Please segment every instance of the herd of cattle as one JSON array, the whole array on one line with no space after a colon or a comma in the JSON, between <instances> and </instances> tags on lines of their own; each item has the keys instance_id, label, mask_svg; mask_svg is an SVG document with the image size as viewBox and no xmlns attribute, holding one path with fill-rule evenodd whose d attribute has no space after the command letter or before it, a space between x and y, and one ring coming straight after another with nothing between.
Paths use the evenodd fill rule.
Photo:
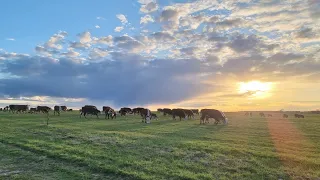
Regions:
<instances>
[{"instance_id":1,"label":"herd of cattle","mask_svg":"<svg viewBox=\"0 0 320 180\"><path fill-rule=\"evenodd\" d=\"M102 111L98 110L96 106L90 105L84 105L80 110L80 119L83 115L86 119L86 115L95 115L98 119L100 114L105 114L105 119L112 119L116 118L118 113L121 116L125 116L131 114L135 115L139 115L143 118L143 122L150 123L150 120L158 119L157 115L146 108L138 107L133 109L126 107L121 108L119 111L116 111L112 108L108 106L103 106ZM227 124L228 120L224 113L218 110L212 109L203 109L200 111L197 109L174 109L165 108L161 109L157 109L157 111L165 116L172 116L173 119L179 118L179 120L184 119L189 119L194 118L195 115L200 115L200 124L210 123L209 122L210 119L215 119L215 124L222 123ZM44 113L48 115L52 109L47 106L38 106L35 108L31 108L27 105L9 105L4 108L0 108L0 111L8 111L14 113ZM60 111L74 111L71 109L69 109L65 106L54 106L53 110L55 115L60 115ZM272 114L264 114L262 111L258 114L262 117L272 117ZM304 115L300 114L294 114L294 118L304 118ZM252 112L246 112L245 116L252 116ZM282 118L287 118L290 116L287 114L283 114Z\"/></svg>"},{"instance_id":2,"label":"herd of cattle","mask_svg":"<svg viewBox=\"0 0 320 180\"><path fill-rule=\"evenodd\" d=\"M118 113L121 116L125 116L130 114L135 115L141 115L143 122L150 123L150 120L158 119L157 115L146 108L138 107L133 109L126 107L121 108L118 112L112 108L108 106L103 106L102 111L98 110L96 106L88 105L84 105L80 110L80 119L83 115L86 119L86 115L93 115L99 117L100 114L105 113L105 119L110 119L116 118ZM173 109L166 108L162 109L158 109L157 111L165 116L172 116L173 119L179 118L179 120L184 119L189 119L194 118L195 115L200 115L200 124L210 123L209 122L210 119L215 119L215 124L222 123L227 124L228 120L224 113L218 110L212 109L203 109L200 111L197 109ZM44 113L48 115L52 108L45 106L38 106L35 108L31 108L27 105L9 105L4 108L0 108L0 111L8 111L14 113ZM72 109L69 109L65 106L54 106L53 111L55 115L60 115L60 111L72 111Z\"/></svg>"},{"instance_id":3,"label":"herd of cattle","mask_svg":"<svg viewBox=\"0 0 320 180\"><path fill-rule=\"evenodd\" d=\"M304 118L304 115L300 114L294 114L294 117L297 118ZM251 116L252 118L252 112L247 112L246 111L245 116ZM282 116L283 118L287 118L290 116L287 114L283 114ZM261 113L258 114L262 117L266 117L266 115L265 114L261 112ZM273 117L273 115L271 114L267 114L267 117Z\"/></svg>"}]
</instances>

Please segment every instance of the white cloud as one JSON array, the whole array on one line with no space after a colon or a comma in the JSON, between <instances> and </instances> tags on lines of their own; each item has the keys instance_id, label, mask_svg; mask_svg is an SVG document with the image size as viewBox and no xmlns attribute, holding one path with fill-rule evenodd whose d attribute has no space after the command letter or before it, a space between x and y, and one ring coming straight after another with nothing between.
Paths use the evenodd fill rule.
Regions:
<instances>
[{"instance_id":1,"label":"white cloud","mask_svg":"<svg viewBox=\"0 0 320 180\"><path fill-rule=\"evenodd\" d=\"M99 29L101 27L98 25L96 25L95 28Z\"/></svg>"},{"instance_id":2,"label":"white cloud","mask_svg":"<svg viewBox=\"0 0 320 180\"><path fill-rule=\"evenodd\" d=\"M6 40L11 41L15 41L15 39L13 38L6 38Z\"/></svg>"},{"instance_id":3,"label":"white cloud","mask_svg":"<svg viewBox=\"0 0 320 180\"><path fill-rule=\"evenodd\" d=\"M116 32L120 32L125 28L121 26L117 27L113 30Z\"/></svg>"},{"instance_id":4,"label":"white cloud","mask_svg":"<svg viewBox=\"0 0 320 180\"><path fill-rule=\"evenodd\" d=\"M67 35L67 32L63 31L58 32L57 34L55 34L51 37L50 38L44 45L45 47L55 49L59 49L59 50L63 48L61 44L63 40L64 40Z\"/></svg>"},{"instance_id":5,"label":"white cloud","mask_svg":"<svg viewBox=\"0 0 320 180\"><path fill-rule=\"evenodd\" d=\"M101 20L105 20L105 18L103 17L98 16L97 18L96 16L96 19Z\"/></svg>"},{"instance_id":6,"label":"white cloud","mask_svg":"<svg viewBox=\"0 0 320 180\"><path fill-rule=\"evenodd\" d=\"M120 20L122 24L124 24L128 23L128 21L125 15L121 14L119 14L115 16Z\"/></svg>"},{"instance_id":7,"label":"white cloud","mask_svg":"<svg viewBox=\"0 0 320 180\"><path fill-rule=\"evenodd\" d=\"M91 33L87 31L85 32L84 32L78 35L80 39L80 42L83 43L88 43L92 41L91 37Z\"/></svg>"},{"instance_id":8,"label":"white cloud","mask_svg":"<svg viewBox=\"0 0 320 180\"><path fill-rule=\"evenodd\" d=\"M150 1L152 2L149 2L145 4L142 3L142 5L140 9L141 12L146 13L150 13L156 11L158 8L158 6L156 2Z\"/></svg>"},{"instance_id":9,"label":"white cloud","mask_svg":"<svg viewBox=\"0 0 320 180\"><path fill-rule=\"evenodd\" d=\"M103 58L104 57L108 55L109 53L109 52L103 49L99 48L94 48L89 54L89 58L94 60L95 59Z\"/></svg>"},{"instance_id":10,"label":"white cloud","mask_svg":"<svg viewBox=\"0 0 320 180\"><path fill-rule=\"evenodd\" d=\"M140 22L140 24L147 24L149 22L154 22L154 19L149 15L145 15L147 16L141 17Z\"/></svg>"}]
</instances>

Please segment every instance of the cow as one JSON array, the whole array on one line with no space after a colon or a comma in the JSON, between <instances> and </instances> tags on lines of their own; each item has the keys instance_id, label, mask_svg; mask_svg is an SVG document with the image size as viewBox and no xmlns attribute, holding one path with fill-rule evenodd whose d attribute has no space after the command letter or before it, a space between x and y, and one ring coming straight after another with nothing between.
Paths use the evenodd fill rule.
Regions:
<instances>
[{"instance_id":1,"label":"cow","mask_svg":"<svg viewBox=\"0 0 320 180\"><path fill-rule=\"evenodd\" d=\"M261 112L261 113L258 114L262 117L265 117L265 114Z\"/></svg>"},{"instance_id":2,"label":"cow","mask_svg":"<svg viewBox=\"0 0 320 180\"><path fill-rule=\"evenodd\" d=\"M67 106L61 106L61 111L67 111Z\"/></svg>"},{"instance_id":3,"label":"cow","mask_svg":"<svg viewBox=\"0 0 320 180\"><path fill-rule=\"evenodd\" d=\"M175 121L176 117L177 116L178 116L181 122L181 118L182 118L186 119L187 117L187 115L183 109L172 109L172 116Z\"/></svg>"},{"instance_id":4,"label":"cow","mask_svg":"<svg viewBox=\"0 0 320 180\"><path fill-rule=\"evenodd\" d=\"M96 115L98 119L99 117L100 112L96 107L96 106L89 105L85 105L85 106L81 108L80 119L82 116L83 115L86 119L86 116L87 114Z\"/></svg>"},{"instance_id":5,"label":"cow","mask_svg":"<svg viewBox=\"0 0 320 180\"><path fill-rule=\"evenodd\" d=\"M163 109L159 109L161 108L157 109L157 112L163 112Z\"/></svg>"},{"instance_id":6,"label":"cow","mask_svg":"<svg viewBox=\"0 0 320 180\"><path fill-rule=\"evenodd\" d=\"M140 113L140 114L142 118L142 122L149 123L150 123L151 117L152 119L152 114L150 110L148 109L142 109Z\"/></svg>"},{"instance_id":7,"label":"cow","mask_svg":"<svg viewBox=\"0 0 320 180\"><path fill-rule=\"evenodd\" d=\"M29 113L31 113L32 114L37 112L37 109L35 108L30 108Z\"/></svg>"},{"instance_id":8,"label":"cow","mask_svg":"<svg viewBox=\"0 0 320 180\"><path fill-rule=\"evenodd\" d=\"M283 118L288 118L289 116L287 114L283 114Z\"/></svg>"},{"instance_id":9,"label":"cow","mask_svg":"<svg viewBox=\"0 0 320 180\"><path fill-rule=\"evenodd\" d=\"M195 114L199 115L199 109L192 109L190 110L194 113L192 114Z\"/></svg>"},{"instance_id":10,"label":"cow","mask_svg":"<svg viewBox=\"0 0 320 180\"><path fill-rule=\"evenodd\" d=\"M0 111L3 111L3 108L0 108Z\"/></svg>"},{"instance_id":11,"label":"cow","mask_svg":"<svg viewBox=\"0 0 320 180\"><path fill-rule=\"evenodd\" d=\"M6 106L4 109L5 112L9 110L9 106Z\"/></svg>"},{"instance_id":12,"label":"cow","mask_svg":"<svg viewBox=\"0 0 320 180\"><path fill-rule=\"evenodd\" d=\"M60 111L62 110L62 106L54 106L54 114L55 116L57 112L58 116L60 116Z\"/></svg>"},{"instance_id":13,"label":"cow","mask_svg":"<svg viewBox=\"0 0 320 180\"><path fill-rule=\"evenodd\" d=\"M304 118L304 115L299 114L295 114L295 118Z\"/></svg>"},{"instance_id":14,"label":"cow","mask_svg":"<svg viewBox=\"0 0 320 180\"><path fill-rule=\"evenodd\" d=\"M38 111L36 112L41 112L47 114L48 114L51 109L50 107L46 106L37 106L36 110Z\"/></svg>"},{"instance_id":15,"label":"cow","mask_svg":"<svg viewBox=\"0 0 320 180\"><path fill-rule=\"evenodd\" d=\"M269 114L266 116L271 117L272 117L272 114Z\"/></svg>"},{"instance_id":16,"label":"cow","mask_svg":"<svg viewBox=\"0 0 320 180\"><path fill-rule=\"evenodd\" d=\"M158 119L157 115L155 113L151 113L151 119Z\"/></svg>"},{"instance_id":17,"label":"cow","mask_svg":"<svg viewBox=\"0 0 320 180\"><path fill-rule=\"evenodd\" d=\"M121 116L124 116L129 113L131 114L132 112L131 108L124 107L120 109L119 112Z\"/></svg>"},{"instance_id":18,"label":"cow","mask_svg":"<svg viewBox=\"0 0 320 180\"><path fill-rule=\"evenodd\" d=\"M223 112L215 109L203 109L199 112L201 113L200 124L202 124L209 123L209 119L211 118L215 119L215 123L213 124L217 124L222 121L223 121L224 124L227 124L228 123L228 119L227 118Z\"/></svg>"},{"instance_id":19,"label":"cow","mask_svg":"<svg viewBox=\"0 0 320 180\"><path fill-rule=\"evenodd\" d=\"M141 114L141 111L145 108L140 107L136 107L138 108L133 108L132 110L133 114Z\"/></svg>"},{"instance_id":20,"label":"cow","mask_svg":"<svg viewBox=\"0 0 320 180\"><path fill-rule=\"evenodd\" d=\"M108 120L111 116L112 120L114 118L116 118L116 112L111 107L107 106L103 106L103 111L105 114L105 119L108 118Z\"/></svg>"},{"instance_id":21,"label":"cow","mask_svg":"<svg viewBox=\"0 0 320 180\"><path fill-rule=\"evenodd\" d=\"M21 112L19 113L23 112L27 112L29 110L29 106L27 105L9 105L9 108L12 113L17 112L15 113Z\"/></svg>"},{"instance_id":22,"label":"cow","mask_svg":"<svg viewBox=\"0 0 320 180\"><path fill-rule=\"evenodd\" d=\"M72 112L73 110L74 109L69 109L66 111Z\"/></svg>"},{"instance_id":23,"label":"cow","mask_svg":"<svg viewBox=\"0 0 320 180\"><path fill-rule=\"evenodd\" d=\"M163 115L166 116L167 114L172 115L172 110L168 108L164 108L163 111Z\"/></svg>"},{"instance_id":24,"label":"cow","mask_svg":"<svg viewBox=\"0 0 320 180\"><path fill-rule=\"evenodd\" d=\"M183 109L185 113L188 118L189 119L194 118L194 114L192 110L184 109Z\"/></svg>"}]
</instances>

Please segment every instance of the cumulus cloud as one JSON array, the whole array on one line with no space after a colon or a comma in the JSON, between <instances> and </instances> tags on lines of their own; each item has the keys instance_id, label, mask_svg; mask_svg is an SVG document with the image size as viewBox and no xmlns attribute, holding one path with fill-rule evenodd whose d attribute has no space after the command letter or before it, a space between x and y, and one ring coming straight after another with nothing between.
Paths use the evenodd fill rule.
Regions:
<instances>
[{"instance_id":1,"label":"cumulus cloud","mask_svg":"<svg viewBox=\"0 0 320 180\"><path fill-rule=\"evenodd\" d=\"M95 28L98 29L101 27L98 25L96 25Z\"/></svg>"},{"instance_id":2,"label":"cumulus cloud","mask_svg":"<svg viewBox=\"0 0 320 180\"><path fill-rule=\"evenodd\" d=\"M113 30L116 32L120 32L125 28L120 26L118 27L117 27Z\"/></svg>"},{"instance_id":3,"label":"cumulus cloud","mask_svg":"<svg viewBox=\"0 0 320 180\"><path fill-rule=\"evenodd\" d=\"M128 23L128 21L125 15L121 14L119 14L115 16L120 20L122 24L124 24Z\"/></svg>"},{"instance_id":4,"label":"cumulus cloud","mask_svg":"<svg viewBox=\"0 0 320 180\"><path fill-rule=\"evenodd\" d=\"M150 13L156 11L158 8L158 6L156 2L150 1L152 2L145 3L147 4L142 3L142 7L140 9L141 12L146 13Z\"/></svg>"},{"instance_id":5,"label":"cumulus cloud","mask_svg":"<svg viewBox=\"0 0 320 180\"><path fill-rule=\"evenodd\" d=\"M80 40L81 43L90 43L92 41L91 37L91 33L87 31L86 32L80 33L78 36Z\"/></svg>"},{"instance_id":6,"label":"cumulus cloud","mask_svg":"<svg viewBox=\"0 0 320 180\"><path fill-rule=\"evenodd\" d=\"M154 19L149 15L145 15L147 16L141 17L140 22L140 24L147 24L149 22L154 22Z\"/></svg>"}]
</instances>

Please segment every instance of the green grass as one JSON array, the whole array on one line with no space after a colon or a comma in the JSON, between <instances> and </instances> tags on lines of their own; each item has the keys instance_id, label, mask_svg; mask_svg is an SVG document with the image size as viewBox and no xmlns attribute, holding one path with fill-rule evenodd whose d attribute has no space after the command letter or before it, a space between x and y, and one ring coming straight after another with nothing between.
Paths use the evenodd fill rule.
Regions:
<instances>
[{"instance_id":1,"label":"green grass","mask_svg":"<svg viewBox=\"0 0 320 180\"><path fill-rule=\"evenodd\" d=\"M62 113L60 117L50 116L49 126L45 125L46 116L38 114L13 114L0 112L0 179L290 179L309 178L314 179L320 176L320 163L319 159L320 149L320 116L308 115L304 120L294 119L290 120L312 145L315 149L311 151L310 157L298 159L300 168L294 172L290 171L288 164L282 163L281 158L274 145L268 126L268 120L258 117L251 118L243 116L243 113L227 113L229 120L229 125L199 125L199 120L174 121L170 118L159 115L160 119L149 124L141 123L141 117L135 116L119 117L115 120L97 119L93 116L87 119L80 119L78 113ZM277 116L272 119L277 121Z\"/></svg>"}]
</instances>

